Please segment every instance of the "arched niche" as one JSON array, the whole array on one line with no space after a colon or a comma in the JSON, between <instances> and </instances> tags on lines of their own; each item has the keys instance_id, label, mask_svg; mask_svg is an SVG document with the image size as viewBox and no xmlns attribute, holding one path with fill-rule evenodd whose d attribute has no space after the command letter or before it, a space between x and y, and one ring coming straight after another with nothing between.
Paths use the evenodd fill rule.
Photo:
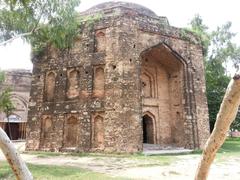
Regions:
<instances>
[{"instance_id":1,"label":"arched niche","mask_svg":"<svg viewBox=\"0 0 240 180\"><path fill-rule=\"evenodd\" d=\"M153 75L149 73L145 70L144 69L141 75L142 91L142 96L146 98L154 97L154 79Z\"/></svg>"},{"instance_id":2,"label":"arched niche","mask_svg":"<svg viewBox=\"0 0 240 180\"><path fill-rule=\"evenodd\" d=\"M105 82L104 75L104 71L103 67L96 67L94 70L94 74L93 89L93 95L96 97L103 97L104 95L104 90Z\"/></svg>"},{"instance_id":3,"label":"arched niche","mask_svg":"<svg viewBox=\"0 0 240 180\"><path fill-rule=\"evenodd\" d=\"M45 84L46 97L47 101L53 101L54 97L55 87L55 83L56 79L55 81L56 76L54 72L49 72L48 74L47 72Z\"/></svg>"},{"instance_id":4,"label":"arched niche","mask_svg":"<svg viewBox=\"0 0 240 180\"><path fill-rule=\"evenodd\" d=\"M104 52L106 48L106 43L105 30L98 30L98 32L97 30L95 34L96 44L96 51L99 52Z\"/></svg>"},{"instance_id":5,"label":"arched niche","mask_svg":"<svg viewBox=\"0 0 240 180\"><path fill-rule=\"evenodd\" d=\"M42 119L41 132L41 142L42 146L46 146L47 143L52 141L51 136L52 131L53 129L53 125L52 118L48 116L49 117L46 117Z\"/></svg>"},{"instance_id":6,"label":"arched niche","mask_svg":"<svg viewBox=\"0 0 240 180\"><path fill-rule=\"evenodd\" d=\"M68 84L67 97L71 99L71 98L75 98L79 96L79 71L74 69L74 70L69 71L68 74Z\"/></svg>"},{"instance_id":7,"label":"arched niche","mask_svg":"<svg viewBox=\"0 0 240 180\"><path fill-rule=\"evenodd\" d=\"M27 111L28 105L28 100L27 100L24 98L16 94L11 94L10 99L11 97L11 100L13 103L15 110L23 111Z\"/></svg>"},{"instance_id":8,"label":"arched niche","mask_svg":"<svg viewBox=\"0 0 240 180\"><path fill-rule=\"evenodd\" d=\"M98 115L94 117L93 122L93 144L94 148L102 148L104 145L104 127L103 120L104 120L102 116Z\"/></svg>"},{"instance_id":9,"label":"arched niche","mask_svg":"<svg viewBox=\"0 0 240 180\"><path fill-rule=\"evenodd\" d=\"M67 147L75 147L77 146L78 134L78 121L76 117L72 116L68 118L65 123L64 141L64 146Z\"/></svg>"}]
</instances>

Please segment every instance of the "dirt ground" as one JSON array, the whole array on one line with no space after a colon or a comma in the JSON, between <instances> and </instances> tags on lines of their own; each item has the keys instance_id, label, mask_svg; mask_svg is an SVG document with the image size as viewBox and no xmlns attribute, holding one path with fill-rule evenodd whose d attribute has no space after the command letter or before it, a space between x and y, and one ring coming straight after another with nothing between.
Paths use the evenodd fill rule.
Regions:
<instances>
[{"instance_id":1,"label":"dirt ground","mask_svg":"<svg viewBox=\"0 0 240 180\"><path fill-rule=\"evenodd\" d=\"M170 164L164 165L158 165L158 162L152 159L150 160L147 158L142 159L134 158L109 157L99 156L94 157L90 156L79 157L77 156L44 156L29 154L22 154L22 157L26 162L34 164L51 165L68 166L72 166L92 170L92 171L104 173L114 177L124 177L132 179L153 180L157 179L172 180L178 179L179 180L190 180L194 179L194 175L200 155L178 155ZM236 180L240 179L240 157L235 157L233 158L228 158L226 162L222 161L216 162L212 165L209 177L209 180ZM18 149L23 150L25 145L18 144L17 147ZM0 160L5 160L4 156L0 153ZM175 158L173 155L173 159Z\"/></svg>"}]
</instances>

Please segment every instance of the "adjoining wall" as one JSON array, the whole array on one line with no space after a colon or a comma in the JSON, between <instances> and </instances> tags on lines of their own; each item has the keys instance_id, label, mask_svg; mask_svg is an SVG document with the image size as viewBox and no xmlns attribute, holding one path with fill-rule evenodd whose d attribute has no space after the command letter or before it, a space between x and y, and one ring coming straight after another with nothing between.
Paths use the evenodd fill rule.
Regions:
<instances>
[{"instance_id":1,"label":"adjoining wall","mask_svg":"<svg viewBox=\"0 0 240 180\"><path fill-rule=\"evenodd\" d=\"M108 4L105 9L94 9L84 12L88 15L94 15L95 11L103 13L103 17L90 26L83 25L80 33L72 49L67 52L61 52L51 47L44 52L42 56L33 57L34 68L28 119L27 150L74 151L136 152L142 151L144 138L147 135L150 143L160 144L164 146L179 146L187 148L200 148L209 134L205 90L204 75L202 63L203 59L201 49L193 35L189 34L183 38L179 29L169 26L165 17L158 17L149 11L140 11L141 7L130 8L116 3L114 7L109 8ZM145 115L147 115L146 122L142 122ZM152 134L144 134L147 130ZM205 127L202 131L201 126Z\"/></svg>"},{"instance_id":2,"label":"adjoining wall","mask_svg":"<svg viewBox=\"0 0 240 180\"><path fill-rule=\"evenodd\" d=\"M8 121L5 114L4 113L0 113L0 128L1 126L12 140L22 140L26 138L26 128L28 109L28 101L30 92L31 80L31 72L27 70L9 70L4 72L5 74L5 80L0 88L0 92L7 88L11 88L11 100L13 104L15 109L14 110L10 115ZM10 136L11 133L11 138Z\"/></svg>"}]
</instances>

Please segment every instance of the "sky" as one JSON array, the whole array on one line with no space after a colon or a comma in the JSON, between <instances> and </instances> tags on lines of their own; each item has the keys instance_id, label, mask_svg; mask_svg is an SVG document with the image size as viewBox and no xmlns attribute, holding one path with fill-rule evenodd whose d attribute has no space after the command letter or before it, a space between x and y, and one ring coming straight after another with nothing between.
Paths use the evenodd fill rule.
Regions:
<instances>
[{"instance_id":1,"label":"sky","mask_svg":"<svg viewBox=\"0 0 240 180\"><path fill-rule=\"evenodd\" d=\"M195 14L199 14L203 18L203 22L212 30L228 21L232 21L232 26L231 31L238 34L234 40L240 46L240 24L239 20L240 16L239 5L239 0L127 0L127 2L131 2L139 4L144 6L150 9L160 16L165 16L168 18L170 25L178 27L187 27L190 21L194 16ZM25 43L20 39L18 39L13 42L5 46L0 46L0 69L32 69L32 64L30 58L31 48L29 44ZM103 2L107 2L109 0L82 0L78 10L83 11L93 6Z\"/></svg>"}]
</instances>

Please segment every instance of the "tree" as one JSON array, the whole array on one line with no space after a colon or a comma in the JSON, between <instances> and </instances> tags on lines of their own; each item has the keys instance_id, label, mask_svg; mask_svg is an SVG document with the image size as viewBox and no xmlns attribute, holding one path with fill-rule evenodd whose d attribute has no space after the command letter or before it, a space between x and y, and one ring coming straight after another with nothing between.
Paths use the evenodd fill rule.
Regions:
<instances>
[{"instance_id":1,"label":"tree","mask_svg":"<svg viewBox=\"0 0 240 180\"><path fill-rule=\"evenodd\" d=\"M24 179L30 180L34 178L32 176L26 165L15 148L13 144L10 140L6 133L5 133L1 127L0 128L0 148L4 154L10 165L17 179L21 180ZM10 90L8 89L0 89L2 90L0 93L0 112L5 112L7 117L8 118L10 114L13 109L14 108L10 98ZM4 76L3 72L0 71L0 85L2 84L4 80ZM12 131L9 128L10 132Z\"/></svg>"},{"instance_id":2,"label":"tree","mask_svg":"<svg viewBox=\"0 0 240 180\"><path fill-rule=\"evenodd\" d=\"M208 175L209 169L215 157L217 151L225 141L226 136L231 124L235 120L233 119L239 120L239 114L236 119L240 102L240 71L235 75L230 82L226 90L227 83L230 79L226 72L224 65L230 61L234 64L237 69L239 68L237 66L240 61L240 48L236 44L232 43L232 38L236 35L230 31L231 23L227 23L222 26L217 28L217 30L210 33L205 30L208 28L201 28L205 27L202 23L200 16L196 16L191 23L193 32L198 30L196 34L199 35L203 46L203 50L205 57L206 82L207 88L207 94L209 113L210 122L210 126L213 130L203 150L203 154L196 173L195 180L206 180ZM236 127L239 123L235 121L232 125ZM202 38L202 36L209 38L207 40ZM226 91L224 98L223 96L225 91ZM202 41L209 42L208 44ZM218 113L218 111L220 105L220 109ZM217 118L215 123L215 117Z\"/></svg>"},{"instance_id":3,"label":"tree","mask_svg":"<svg viewBox=\"0 0 240 180\"><path fill-rule=\"evenodd\" d=\"M6 0L0 3L0 38L1 46L17 38L23 38L32 45L33 52L38 52L42 50L50 45L60 49L66 49L71 47L74 37L77 35L79 23L78 22L78 17L75 8L79 5L80 1L78 0L70 0L66 1L62 0Z\"/></svg>"},{"instance_id":4,"label":"tree","mask_svg":"<svg viewBox=\"0 0 240 180\"><path fill-rule=\"evenodd\" d=\"M195 178L195 180L206 180L209 172L210 167L216 155L216 153L225 141L227 133L231 124L234 120L237 114L240 103L240 72L237 72L230 82L227 89L217 117L216 123L214 129L209 138L204 148L201 160L198 167Z\"/></svg>"},{"instance_id":5,"label":"tree","mask_svg":"<svg viewBox=\"0 0 240 180\"><path fill-rule=\"evenodd\" d=\"M236 34L231 32L231 23L229 22L217 28L215 31L209 32L207 26L203 24L202 18L197 14L190 23L191 26L189 30L191 31L199 37L201 44L203 48L203 52L205 63L206 91L209 112L210 130L211 131L213 130L216 119L217 114L220 106L227 87L228 83L231 79L227 73L225 66L227 63L232 62L236 68L240 61L240 47L233 43L232 40ZM240 123L240 113L238 113L237 117L232 125L231 129L236 129Z\"/></svg>"}]
</instances>

